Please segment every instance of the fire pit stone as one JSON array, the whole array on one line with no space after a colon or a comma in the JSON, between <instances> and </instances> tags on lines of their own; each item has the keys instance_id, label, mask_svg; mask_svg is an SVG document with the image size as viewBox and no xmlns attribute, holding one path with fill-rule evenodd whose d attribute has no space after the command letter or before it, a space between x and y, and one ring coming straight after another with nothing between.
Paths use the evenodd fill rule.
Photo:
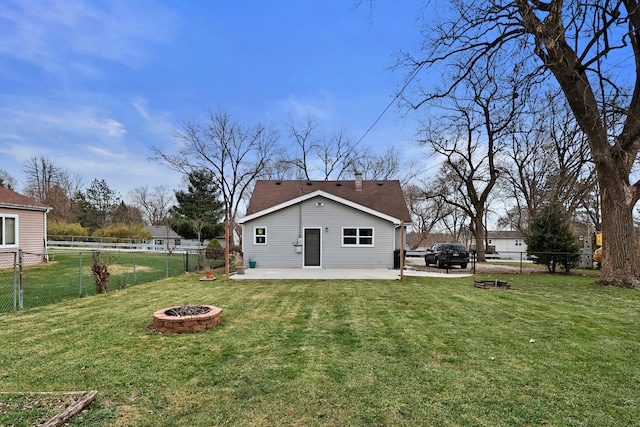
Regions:
<instances>
[{"instance_id":1,"label":"fire pit stone","mask_svg":"<svg viewBox=\"0 0 640 427\"><path fill-rule=\"evenodd\" d=\"M156 311L153 316L153 327L157 332L170 333L174 333L197 332L212 328L218 325L221 317L222 309L209 305L187 305L167 308Z\"/></svg>"}]
</instances>

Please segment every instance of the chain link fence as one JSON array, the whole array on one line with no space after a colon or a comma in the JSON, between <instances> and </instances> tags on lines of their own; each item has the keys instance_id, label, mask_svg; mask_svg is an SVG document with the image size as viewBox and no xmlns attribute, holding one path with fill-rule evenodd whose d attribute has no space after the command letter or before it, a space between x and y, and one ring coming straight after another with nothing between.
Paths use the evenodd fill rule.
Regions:
<instances>
[{"instance_id":1,"label":"chain link fence","mask_svg":"<svg viewBox=\"0 0 640 427\"><path fill-rule=\"evenodd\" d=\"M91 268L94 253L98 254L99 259L106 264L109 274L109 290L122 289L139 284L155 281L168 277L177 276L187 272L195 272L205 267L223 267L225 261L205 255L203 251L190 251L168 253L129 251L87 251L58 251L45 254L21 252L10 252L0 253L0 313L31 308L54 303L64 300L96 294L96 286Z\"/></svg>"},{"instance_id":2,"label":"chain link fence","mask_svg":"<svg viewBox=\"0 0 640 427\"><path fill-rule=\"evenodd\" d=\"M17 258L18 254L17 252L10 252L6 253L0 253L0 313L17 309L17 293L18 279L16 267L18 260Z\"/></svg>"}]
</instances>

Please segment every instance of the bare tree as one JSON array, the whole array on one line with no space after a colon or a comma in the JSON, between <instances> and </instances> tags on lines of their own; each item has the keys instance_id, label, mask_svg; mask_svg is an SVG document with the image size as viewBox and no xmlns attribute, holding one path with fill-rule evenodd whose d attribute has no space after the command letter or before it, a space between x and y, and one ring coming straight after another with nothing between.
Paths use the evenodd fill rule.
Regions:
<instances>
[{"instance_id":1,"label":"bare tree","mask_svg":"<svg viewBox=\"0 0 640 427\"><path fill-rule=\"evenodd\" d=\"M174 203L174 197L168 186L160 185L150 188L146 185L135 188L129 193L129 197L133 205L142 211L145 224L152 225L166 225L171 207Z\"/></svg>"},{"instance_id":2,"label":"bare tree","mask_svg":"<svg viewBox=\"0 0 640 427\"><path fill-rule=\"evenodd\" d=\"M2 169L0 169L0 185L1 187L5 187L9 189L14 189L16 186L16 181L9 173Z\"/></svg>"},{"instance_id":3,"label":"bare tree","mask_svg":"<svg viewBox=\"0 0 640 427\"><path fill-rule=\"evenodd\" d=\"M584 134L576 122L566 103L554 93L549 93L541 100L533 98L526 100L529 105L530 114L524 119L519 121L505 152L505 178L502 183L502 192L509 195L515 204L508 212L501 222L521 230L526 228L528 219L536 216L539 211L550 204L560 204L571 218L578 209L585 210L585 199L592 191L595 185L595 174L588 153L588 144ZM546 105L539 109L538 105Z\"/></svg>"},{"instance_id":4,"label":"bare tree","mask_svg":"<svg viewBox=\"0 0 640 427\"><path fill-rule=\"evenodd\" d=\"M455 208L446 202L442 197L438 197L437 194L426 192L423 187L415 184L407 184L403 189L405 200L413 221L413 229L420 237L412 249L421 245L430 233L435 230L438 224L442 224L446 229L450 230L452 222L448 220L455 215ZM453 221L454 225L457 222Z\"/></svg>"},{"instance_id":5,"label":"bare tree","mask_svg":"<svg viewBox=\"0 0 640 427\"><path fill-rule=\"evenodd\" d=\"M485 61L481 70L472 70L462 84L444 98L447 113L425 125L419 142L445 159L440 172L449 178L449 187L456 190L450 193L445 192L441 196L446 202L463 210L470 219L470 231L474 236L479 261L485 261L486 245L486 234L485 215L489 198L499 178L498 155L513 127L514 118L519 114L520 106L515 95L518 85L517 80L513 79L505 81L493 74L494 65L492 61Z\"/></svg>"},{"instance_id":6,"label":"bare tree","mask_svg":"<svg viewBox=\"0 0 640 427\"><path fill-rule=\"evenodd\" d=\"M369 180L381 180L398 179L402 187L408 186L418 176L417 167L418 162L415 159L403 160L401 150L396 146L388 146L384 152L380 155L373 154L371 150L363 150L362 154L354 167L363 174L363 178Z\"/></svg>"},{"instance_id":7,"label":"bare tree","mask_svg":"<svg viewBox=\"0 0 640 427\"><path fill-rule=\"evenodd\" d=\"M225 217L229 222L230 229L234 230L243 198L247 197L253 187L255 180L266 174L269 163L277 147L278 134L275 130L260 124L244 126L233 120L225 110L219 109L215 111L209 111L205 123L186 122L181 131L176 132L176 137L180 140L182 148L174 153L167 152L153 146L154 159L186 175L198 169L205 169L212 172L216 186L220 189L225 207ZM231 243L235 245L234 236L230 235Z\"/></svg>"},{"instance_id":8,"label":"bare tree","mask_svg":"<svg viewBox=\"0 0 640 427\"><path fill-rule=\"evenodd\" d=\"M556 83L560 87L578 123L588 139L591 155L597 171L602 198L603 266L601 278L603 282L640 287L640 263L633 225L633 210L640 196L640 182L633 182L631 173L640 149L640 9L636 0L587 0L578 2L525 0L498 2L491 0L468 1L452 0L448 5L448 19L425 33L428 38L418 58L411 54L404 57L417 73L421 68L463 58L466 64L442 91L423 90L424 98L413 105L418 106L452 90L474 70L479 62L505 51L515 60L500 69L505 73L525 64L533 65L527 80L549 85ZM619 72L624 67L630 72Z\"/></svg>"},{"instance_id":9,"label":"bare tree","mask_svg":"<svg viewBox=\"0 0 640 427\"><path fill-rule=\"evenodd\" d=\"M26 183L24 191L26 195L47 205L53 209L48 217L49 219L70 222L78 220L79 214L72 201L73 196L82 188L82 179L80 175L71 173L68 169L57 166L54 161L44 157L32 157L25 163L24 170L26 178Z\"/></svg>"},{"instance_id":10,"label":"bare tree","mask_svg":"<svg viewBox=\"0 0 640 427\"><path fill-rule=\"evenodd\" d=\"M313 172L311 163L317 156L320 144L320 142L315 135L318 125L318 120L312 115L307 115L305 123L300 124L296 124L292 118L290 118L289 129L289 134L293 139L295 148L286 151L282 161L294 174L296 179L303 179L308 180L312 179Z\"/></svg>"},{"instance_id":11,"label":"bare tree","mask_svg":"<svg viewBox=\"0 0 640 427\"><path fill-rule=\"evenodd\" d=\"M25 164L24 171L26 178L26 185L24 190L25 194L34 199L44 203L48 200L49 192L58 182L62 169L56 166L54 162L47 158L43 157L31 157Z\"/></svg>"},{"instance_id":12,"label":"bare tree","mask_svg":"<svg viewBox=\"0 0 640 427\"><path fill-rule=\"evenodd\" d=\"M269 165L269 178L282 178L312 180L346 179L356 172L358 162L363 158L365 151L360 149L347 135L344 129L335 130L328 138L319 130L320 122L314 115L307 115L304 122L298 123L291 119L289 125L289 135L293 141L289 147L280 149L278 155Z\"/></svg>"}]
</instances>

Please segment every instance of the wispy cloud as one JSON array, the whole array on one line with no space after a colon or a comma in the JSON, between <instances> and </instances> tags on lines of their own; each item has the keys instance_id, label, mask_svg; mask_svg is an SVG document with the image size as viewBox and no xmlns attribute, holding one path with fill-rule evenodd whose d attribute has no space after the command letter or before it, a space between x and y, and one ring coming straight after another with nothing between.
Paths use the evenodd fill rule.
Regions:
<instances>
[{"instance_id":1,"label":"wispy cloud","mask_svg":"<svg viewBox=\"0 0 640 427\"><path fill-rule=\"evenodd\" d=\"M171 30L177 22L173 15L156 4L139 1L131 2L106 2L96 3L79 0L53 0L44 2L37 0L4 0L0 5L0 54L7 55L38 66L50 72L61 73L71 68L88 72L95 72L82 57L99 58L123 64L130 67L136 67L147 58L146 47L147 43L155 43L167 41L171 36Z\"/></svg>"},{"instance_id":2,"label":"wispy cloud","mask_svg":"<svg viewBox=\"0 0 640 427\"><path fill-rule=\"evenodd\" d=\"M8 135L12 135L21 139L38 139L43 137L62 136L72 134L77 137L79 135L97 140L116 139L122 138L127 132L123 124L95 108L85 107L80 107L61 111L0 109L0 124Z\"/></svg>"}]
</instances>

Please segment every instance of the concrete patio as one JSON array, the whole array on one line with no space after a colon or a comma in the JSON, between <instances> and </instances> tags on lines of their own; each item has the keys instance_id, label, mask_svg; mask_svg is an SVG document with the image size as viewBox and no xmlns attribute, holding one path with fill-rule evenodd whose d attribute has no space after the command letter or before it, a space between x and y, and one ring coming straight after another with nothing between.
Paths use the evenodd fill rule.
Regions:
<instances>
[{"instance_id":1,"label":"concrete patio","mask_svg":"<svg viewBox=\"0 0 640 427\"><path fill-rule=\"evenodd\" d=\"M400 280L400 270L384 269L326 269L312 268L249 268L245 270L245 274L235 274L230 277L233 280L355 280L362 279L385 280ZM471 273L466 271L462 273L429 272L412 270L404 270L404 276L437 277L447 278L466 277L472 277Z\"/></svg>"}]
</instances>

